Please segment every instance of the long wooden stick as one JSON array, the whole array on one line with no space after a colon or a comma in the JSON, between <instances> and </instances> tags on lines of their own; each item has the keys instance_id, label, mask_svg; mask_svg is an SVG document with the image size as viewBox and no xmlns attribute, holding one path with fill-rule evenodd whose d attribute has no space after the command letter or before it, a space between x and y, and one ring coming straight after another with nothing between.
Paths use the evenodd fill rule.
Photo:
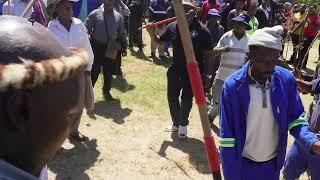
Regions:
<instances>
[{"instance_id":1,"label":"long wooden stick","mask_svg":"<svg viewBox=\"0 0 320 180\"><path fill-rule=\"evenodd\" d=\"M26 8L21 15L21 17L25 17L28 12L29 12L33 5L35 1L36 0L31 0L27 6Z\"/></svg>"},{"instance_id":2,"label":"long wooden stick","mask_svg":"<svg viewBox=\"0 0 320 180\"><path fill-rule=\"evenodd\" d=\"M307 50L302 62L300 68L301 70L301 66L307 61L307 59L309 52L311 49L313 45L317 39L320 35L320 31L319 31L313 40L308 48L308 50Z\"/></svg>"},{"instance_id":3,"label":"long wooden stick","mask_svg":"<svg viewBox=\"0 0 320 180\"><path fill-rule=\"evenodd\" d=\"M207 114L206 99L204 93L204 91L197 61L196 61L192 43L191 39L190 32L185 13L181 0L173 0L173 5L175 12L179 29L180 35L182 42L184 50L187 63L187 67L193 93L195 97L198 108L199 113L203 131L208 163L213 176L213 180L221 180L220 165L219 166L218 153L211 131Z\"/></svg>"}]
</instances>

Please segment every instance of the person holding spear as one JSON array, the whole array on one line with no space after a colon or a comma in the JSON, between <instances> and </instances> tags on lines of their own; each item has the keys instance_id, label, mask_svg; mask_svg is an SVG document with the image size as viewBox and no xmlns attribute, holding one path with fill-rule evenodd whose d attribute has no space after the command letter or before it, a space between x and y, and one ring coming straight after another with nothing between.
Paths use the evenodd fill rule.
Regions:
<instances>
[{"instance_id":1,"label":"person holding spear","mask_svg":"<svg viewBox=\"0 0 320 180\"><path fill-rule=\"evenodd\" d=\"M166 28L165 32L159 38L155 36L154 32L155 28L150 23L147 27L147 30L152 40L162 46L163 46L166 41L172 41L173 47L173 59L172 63L167 72L168 84L167 95L170 111L172 121L172 125L169 126L164 130L168 132L178 131L178 135L181 139L187 137L187 127L189 123L188 118L192 107L193 95L191 86L187 71L186 60L180 34L177 25L176 21L169 24ZM193 46L196 58L198 62L200 71L203 73L205 63L204 60L205 58L213 48L213 44L209 30L196 18L195 13L195 5L191 1L187 0L183 0L182 3L186 12L189 12L187 16ZM178 100L181 94L181 102Z\"/></svg>"},{"instance_id":2,"label":"person holding spear","mask_svg":"<svg viewBox=\"0 0 320 180\"><path fill-rule=\"evenodd\" d=\"M308 153L320 154L320 142L318 138L311 130L304 116L304 108L299 95L295 78L291 72L283 68L275 65L282 49L282 36L283 30L282 26L276 26L259 29L251 36L248 43L249 47L249 51L247 54L249 60L242 68L232 75L227 78L224 83L221 98L220 129L220 152L222 163L222 167L225 180L237 180L241 179L250 180L279 180L280 171L284 163L288 136L288 130Z\"/></svg>"}]
</instances>

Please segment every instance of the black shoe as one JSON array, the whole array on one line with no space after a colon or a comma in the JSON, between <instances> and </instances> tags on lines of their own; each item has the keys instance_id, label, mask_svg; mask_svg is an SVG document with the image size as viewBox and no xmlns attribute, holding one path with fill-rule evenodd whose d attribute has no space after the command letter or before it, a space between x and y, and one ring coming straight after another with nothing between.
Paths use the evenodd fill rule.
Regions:
<instances>
[{"instance_id":1,"label":"black shoe","mask_svg":"<svg viewBox=\"0 0 320 180\"><path fill-rule=\"evenodd\" d=\"M160 59L166 59L166 56L159 56Z\"/></svg>"},{"instance_id":2,"label":"black shoe","mask_svg":"<svg viewBox=\"0 0 320 180\"><path fill-rule=\"evenodd\" d=\"M105 94L104 97L105 101L115 101L116 99L111 96L113 95L109 94Z\"/></svg>"}]
</instances>

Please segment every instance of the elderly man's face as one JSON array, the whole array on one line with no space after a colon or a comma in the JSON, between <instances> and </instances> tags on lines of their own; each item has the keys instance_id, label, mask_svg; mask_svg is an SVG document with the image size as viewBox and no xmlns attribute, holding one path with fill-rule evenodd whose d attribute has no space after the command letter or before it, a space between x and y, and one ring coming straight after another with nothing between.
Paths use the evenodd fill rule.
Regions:
<instances>
[{"instance_id":1,"label":"elderly man's face","mask_svg":"<svg viewBox=\"0 0 320 180\"><path fill-rule=\"evenodd\" d=\"M256 80L260 81L258 80L264 81L270 77L272 77L271 76L273 72L277 61L280 55L280 51L274 49L258 46L255 47L250 49L248 56L251 60L252 64L252 68L257 78Z\"/></svg>"},{"instance_id":2,"label":"elderly man's face","mask_svg":"<svg viewBox=\"0 0 320 180\"><path fill-rule=\"evenodd\" d=\"M79 95L80 80L78 75L63 82L46 84L40 87L31 90L25 91L24 90L15 92L7 97L6 107L8 115L6 121L13 126L7 127L14 138L13 140L17 149L12 148L10 152L6 152L7 160L19 168L24 170L32 174L37 174L48 161L53 158L56 152L61 146L64 141L69 134L72 126L76 120L76 118L82 110L79 105L80 102Z\"/></svg>"},{"instance_id":3,"label":"elderly man's face","mask_svg":"<svg viewBox=\"0 0 320 180\"><path fill-rule=\"evenodd\" d=\"M56 12L59 19L59 20L70 21L73 15L73 2L67 1L68 0L64 0L59 3L58 4L56 8Z\"/></svg>"}]
</instances>

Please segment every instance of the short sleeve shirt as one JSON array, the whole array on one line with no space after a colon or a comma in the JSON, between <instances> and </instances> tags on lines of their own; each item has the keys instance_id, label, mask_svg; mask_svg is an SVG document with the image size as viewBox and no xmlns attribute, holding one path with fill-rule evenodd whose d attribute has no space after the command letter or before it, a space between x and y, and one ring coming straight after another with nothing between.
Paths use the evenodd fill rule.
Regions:
<instances>
[{"instance_id":1,"label":"short sleeve shirt","mask_svg":"<svg viewBox=\"0 0 320 180\"><path fill-rule=\"evenodd\" d=\"M205 26L196 19L195 18L191 24L190 24L189 28L193 46L194 51L196 59L199 65L200 72L203 73L205 58L204 52L213 49L213 44L210 32L209 31ZM185 74L187 73L186 60L183 47L181 40L180 33L177 26L177 22L171 22L166 28L165 32L161 35L160 40L163 41L172 41L173 47L173 61L171 66L176 70L181 73Z\"/></svg>"},{"instance_id":2,"label":"short sleeve shirt","mask_svg":"<svg viewBox=\"0 0 320 180\"><path fill-rule=\"evenodd\" d=\"M224 81L227 77L239 69L244 65L245 61L246 53L249 49L248 44L248 38L246 34L239 40L235 35L234 36L233 30L227 32L223 35L218 43L217 48L225 47L226 46L230 46L231 50L229 52L223 53L222 52L220 65L216 75L216 78Z\"/></svg>"}]
</instances>

